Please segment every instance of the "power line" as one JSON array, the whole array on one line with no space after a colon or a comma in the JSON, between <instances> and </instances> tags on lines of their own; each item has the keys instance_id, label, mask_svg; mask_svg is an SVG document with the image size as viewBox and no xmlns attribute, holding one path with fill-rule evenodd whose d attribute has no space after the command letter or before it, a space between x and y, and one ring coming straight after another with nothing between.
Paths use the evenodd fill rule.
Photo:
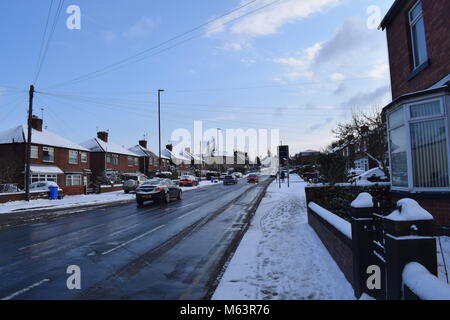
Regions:
<instances>
[{"instance_id":1,"label":"power line","mask_svg":"<svg viewBox=\"0 0 450 320\"><path fill-rule=\"evenodd\" d=\"M51 29L49 35L45 44L41 49L43 48L42 55L40 60L38 63L37 69L33 83L35 84L36 83L38 79L45 61L48 51L51 42L58 22L60 14L62 10L64 3L65 0L59 0L59 3L57 8L56 11ZM52 1L50 9L51 10L53 4L53 0ZM45 30L44 34L45 36L46 32ZM47 31L47 27L46 25L46 29ZM50 11L49 12L50 15Z\"/></svg>"},{"instance_id":2,"label":"power line","mask_svg":"<svg viewBox=\"0 0 450 320\"><path fill-rule=\"evenodd\" d=\"M39 51L39 53L37 61L35 75L34 79L36 80L38 75L39 67L42 56L42 53L44 48L47 32L51 14L54 1L55 0L51 0L49 9L47 15L46 22L43 35L42 36L41 43Z\"/></svg>"},{"instance_id":3,"label":"power line","mask_svg":"<svg viewBox=\"0 0 450 320\"><path fill-rule=\"evenodd\" d=\"M181 38L221 19L244 8L257 1L258 0L251 0L243 5L220 16L199 25L189 30L171 38L156 45L131 56L109 65L89 73L85 74L64 82L46 88L46 89L64 86L88 80L116 70L122 68L127 65L135 63L166 51L198 37L197 35L176 43L159 51L152 55L135 60L133 60L149 52L159 48L173 41ZM223 23L225 25L230 23L268 7L283 0L276 0L233 19Z\"/></svg>"}]
</instances>

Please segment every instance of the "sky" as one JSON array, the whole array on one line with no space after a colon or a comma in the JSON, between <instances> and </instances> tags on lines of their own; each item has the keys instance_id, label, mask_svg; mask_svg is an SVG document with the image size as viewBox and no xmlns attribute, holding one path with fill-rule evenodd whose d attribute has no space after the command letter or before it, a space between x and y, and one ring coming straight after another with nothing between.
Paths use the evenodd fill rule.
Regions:
<instances>
[{"instance_id":1,"label":"sky","mask_svg":"<svg viewBox=\"0 0 450 320\"><path fill-rule=\"evenodd\" d=\"M321 150L333 141L332 129L339 123L349 119L352 111L381 108L391 100L386 35L376 27L394 0L194 0L190 1L174 0L65 0L51 36L59 0L13 0L0 2L0 131L26 123L29 85L35 84L34 113L43 117L46 128L78 143L94 137L99 130L109 130L110 141L128 147L133 146L146 135L151 150L158 151L157 89L165 89L161 94L162 145L171 141L174 130L184 128L193 133L194 121L202 120L204 129L279 129L282 142L289 145L291 154L309 149ZM67 24L74 12L66 10L72 5L78 6L81 12L80 29L68 29Z\"/></svg>"}]
</instances>

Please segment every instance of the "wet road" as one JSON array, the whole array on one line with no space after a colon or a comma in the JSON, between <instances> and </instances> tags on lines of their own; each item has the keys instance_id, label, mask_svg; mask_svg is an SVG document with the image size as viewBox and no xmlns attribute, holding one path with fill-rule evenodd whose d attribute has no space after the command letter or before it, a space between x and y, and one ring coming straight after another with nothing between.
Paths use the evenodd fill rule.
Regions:
<instances>
[{"instance_id":1,"label":"wet road","mask_svg":"<svg viewBox=\"0 0 450 320\"><path fill-rule=\"evenodd\" d=\"M42 223L12 227L0 230L0 299L206 299L212 294L224 264L230 257L238 243L270 179L262 179L258 185L248 185L243 179L236 185L219 185L184 192L183 201L173 201L168 205L148 204L140 208L134 203L115 207L96 209ZM66 271L70 265L79 266L81 271L81 290L68 290L66 283L69 276Z\"/></svg>"}]
</instances>

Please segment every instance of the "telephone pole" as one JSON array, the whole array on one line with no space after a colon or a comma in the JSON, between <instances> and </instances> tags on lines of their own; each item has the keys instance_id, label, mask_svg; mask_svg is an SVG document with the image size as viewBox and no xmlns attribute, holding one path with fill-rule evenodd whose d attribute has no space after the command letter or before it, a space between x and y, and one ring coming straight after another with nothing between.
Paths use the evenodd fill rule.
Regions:
<instances>
[{"instance_id":1,"label":"telephone pole","mask_svg":"<svg viewBox=\"0 0 450 320\"><path fill-rule=\"evenodd\" d=\"M160 96L161 92L162 92L166 91L162 89L158 89L158 119L159 137L159 171L161 174L161 126L160 109Z\"/></svg>"},{"instance_id":2,"label":"telephone pole","mask_svg":"<svg viewBox=\"0 0 450 320\"><path fill-rule=\"evenodd\" d=\"M34 91L34 86L30 84L29 95L29 99L28 122L27 142L26 151L26 156L25 181L25 185L26 201L30 201L30 176L31 154L31 150L32 128L33 105Z\"/></svg>"}]
</instances>

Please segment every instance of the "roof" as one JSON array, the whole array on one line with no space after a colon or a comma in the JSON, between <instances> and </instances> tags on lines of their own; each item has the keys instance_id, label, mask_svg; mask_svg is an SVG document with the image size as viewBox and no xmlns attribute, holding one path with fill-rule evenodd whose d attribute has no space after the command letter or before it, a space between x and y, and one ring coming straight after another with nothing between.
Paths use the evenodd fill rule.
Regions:
<instances>
[{"instance_id":1,"label":"roof","mask_svg":"<svg viewBox=\"0 0 450 320\"><path fill-rule=\"evenodd\" d=\"M381 22L379 28L380 29L384 30L391 22L395 16L399 13L400 9L407 3L407 1L401 0L396 0L391 7Z\"/></svg>"},{"instance_id":2,"label":"roof","mask_svg":"<svg viewBox=\"0 0 450 320\"><path fill-rule=\"evenodd\" d=\"M383 108L383 113L393 106L405 100L421 96L427 94L442 93L442 92L446 93L450 93L450 74L440 80L432 86L426 89L409 93L398 97L393 101Z\"/></svg>"},{"instance_id":3,"label":"roof","mask_svg":"<svg viewBox=\"0 0 450 320\"><path fill-rule=\"evenodd\" d=\"M30 168L31 173L34 174L62 174L64 173L60 168L56 166L36 165L31 165Z\"/></svg>"},{"instance_id":4,"label":"roof","mask_svg":"<svg viewBox=\"0 0 450 320\"><path fill-rule=\"evenodd\" d=\"M63 148L85 151L89 151L86 148L69 140L47 130L43 128L41 132L32 128L32 137L31 142L34 144ZM16 127L0 132L0 144L21 143L27 143L27 139L28 125L21 125Z\"/></svg>"},{"instance_id":5,"label":"roof","mask_svg":"<svg viewBox=\"0 0 450 320\"><path fill-rule=\"evenodd\" d=\"M139 155L129 150L128 150L121 146L110 142L107 143L102 140L98 138L94 138L81 143L80 144L80 145L88 149L92 152L103 152L119 154L123 155L132 156L138 157Z\"/></svg>"},{"instance_id":6,"label":"roof","mask_svg":"<svg viewBox=\"0 0 450 320\"><path fill-rule=\"evenodd\" d=\"M142 145L137 145L135 146L128 149L128 150L136 154L141 157L145 157L158 158L158 156L150 150L141 146Z\"/></svg>"},{"instance_id":7,"label":"roof","mask_svg":"<svg viewBox=\"0 0 450 320\"><path fill-rule=\"evenodd\" d=\"M165 149L161 151L161 157L163 157L163 156L169 159L181 161L186 161L190 163L191 161L192 160L185 157L182 155L176 155L171 151L167 149Z\"/></svg>"}]
</instances>

